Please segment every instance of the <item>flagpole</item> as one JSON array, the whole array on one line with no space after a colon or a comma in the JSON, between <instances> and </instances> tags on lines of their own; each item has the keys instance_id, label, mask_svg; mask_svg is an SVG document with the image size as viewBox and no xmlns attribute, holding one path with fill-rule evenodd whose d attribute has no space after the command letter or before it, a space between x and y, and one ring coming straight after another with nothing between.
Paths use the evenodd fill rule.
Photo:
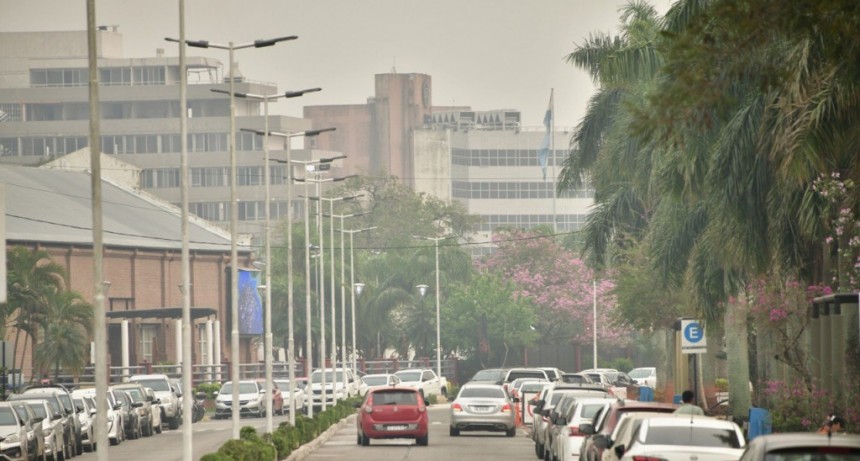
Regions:
<instances>
[{"instance_id":1,"label":"flagpole","mask_svg":"<svg viewBox=\"0 0 860 461\"><path fill-rule=\"evenodd\" d=\"M558 234L558 226L556 202L557 195L556 186L556 159L554 145L554 88L551 88L550 105L550 134L549 132L550 140L550 146L549 157L552 162L552 204L553 226L553 233Z\"/></svg>"}]
</instances>

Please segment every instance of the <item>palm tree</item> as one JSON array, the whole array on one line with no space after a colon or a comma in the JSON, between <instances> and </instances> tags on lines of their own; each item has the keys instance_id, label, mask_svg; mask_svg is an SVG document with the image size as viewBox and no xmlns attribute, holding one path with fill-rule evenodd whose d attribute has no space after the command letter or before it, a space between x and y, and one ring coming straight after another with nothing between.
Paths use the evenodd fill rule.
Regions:
<instances>
[{"instance_id":1,"label":"palm tree","mask_svg":"<svg viewBox=\"0 0 860 461\"><path fill-rule=\"evenodd\" d=\"M77 374L87 362L89 354L89 335L92 329L93 311L92 307L89 303L85 302L79 293L71 291L55 291L48 293L45 299L45 308L38 321L42 332L42 340L35 345L34 367L43 371L53 368L56 380L61 369Z\"/></svg>"}]
</instances>

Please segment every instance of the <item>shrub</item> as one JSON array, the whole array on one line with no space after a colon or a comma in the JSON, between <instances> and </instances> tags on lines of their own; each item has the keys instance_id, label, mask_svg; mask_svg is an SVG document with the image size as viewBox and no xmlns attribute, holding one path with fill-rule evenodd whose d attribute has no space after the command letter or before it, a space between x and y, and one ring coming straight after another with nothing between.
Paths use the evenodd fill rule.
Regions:
<instances>
[{"instance_id":1,"label":"shrub","mask_svg":"<svg viewBox=\"0 0 860 461\"><path fill-rule=\"evenodd\" d=\"M257 441L241 440L231 440L227 442L219 449L218 453L224 456L228 459L236 461L247 461L270 460L275 458L275 448L271 445L264 443L258 439Z\"/></svg>"},{"instance_id":2,"label":"shrub","mask_svg":"<svg viewBox=\"0 0 860 461\"><path fill-rule=\"evenodd\" d=\"M717 391L720 392L727 392L729 388L728 387L728 380L725 378L717 378L715 381L715 386Z\"/></svg>"},{"instance_id":3,"label":"shrub","mask_svg":"<svg viewBox=\"0 0 860 461\"><path fill-rule=\"evenodd\" d=\"M428 399L427 399L429 404L432 405L436 405L438 402L438 396L434 394L435 395L430 395Z\"/></svg>"},{"instance_id":4,"label":"shrub","mask_svg":"<svg viewBox=\"0 0 860 461\"><path fill-rule=\"evenodd\" d=\"M207 454L200 458L200 461L231 461L230 459L221 454L216 452L217 453L211 453Z\"/></svg>"},{"instance_id":5,"label":"shrub","mask_svg":"<svg viewBox=\"0 0 860 461\"><path fill-rule=\"evenodd\" d=\"M849 428L856 428L860 423L860 397L856 394L850 395L842 402L825 391L816 389L808 390L802 381L790 385L780 381L769 381L764 392L767 403L766 408L771 413L772 425L775 432L785 432L798 431L805 432L816 430L830 414L837 413L846 418ZM840 403L845 404L844 409Z\"/></svg>"},{"instance_id":6,"label":"shrub","mask_svg":"<svg viewBox=\"0 0 860 461\"><path fill-rule=\"evenodd\" d=\"M200 383L197 387L195 392L202 392L206 394L206 398L211 400L215 398L215 392L219 391L221 387L220 383Z\"/></svg>"}]
</instances>

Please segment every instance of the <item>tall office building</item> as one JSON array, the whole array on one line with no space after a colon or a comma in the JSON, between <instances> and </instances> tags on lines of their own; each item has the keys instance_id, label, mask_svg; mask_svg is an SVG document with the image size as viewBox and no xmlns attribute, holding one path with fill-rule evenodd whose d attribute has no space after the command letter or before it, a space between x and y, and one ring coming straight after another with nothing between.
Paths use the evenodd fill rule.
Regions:
<instances>
[{"instance_id":1,"label":"tall office building","mask_svg":"<svg viewBox=\"0 0 860 461\"><path fill-rule=\"evenodd\" d=\"M85 31L0 33L0 162L31 165L43 163L87 146L89 129L87 38ZM177 56L166 57L163 49L156 49L154 57L128 58L123 56L122 35L114 28L97 30L102 144L103 152L141 168L141 188L175 204L181 201L180 177L179 61ZM189 56L187 60L188 76L187 107L191 213L228 229L230 218L229 97L209 90L229 90L229 67L210 57ZM263 165L263 137L238 130L236 134L239 234L261 234L264 215L264 170L271 175L272 216L275 221L286 215L286 167L282 164ZM264 129L263 102L236 98L236 128ZM270 114L269 125L270 131L295 132L311 129L311 121L304 119ZM249 80L240 75L234 81L235 92L270 94L278 92L275 84ZM270 156L284 159L284 139L271 137ZM307 158L311 152L294 149L294 158ZM301 206L301 200L296 200L293 207Z\"/></svg>"}]
</instances>

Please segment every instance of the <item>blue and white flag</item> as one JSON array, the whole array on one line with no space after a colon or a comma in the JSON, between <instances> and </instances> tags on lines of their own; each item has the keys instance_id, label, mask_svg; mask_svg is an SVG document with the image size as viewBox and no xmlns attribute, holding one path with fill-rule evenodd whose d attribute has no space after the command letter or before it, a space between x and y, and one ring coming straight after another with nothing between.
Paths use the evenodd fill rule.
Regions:
<instances>
[{"instance_id":1,"label":"blue and white flag","mask_svg":"<svg viewBox=\"0 0 860 461\"><path fill-rule=\"evenodd\" d=\"M543 179L546 182L548 158L550 152L553 121L553 111L552 90L548 107L544 118L543 123L546 128L546 132L538 152L540 165L542 169Z\"/></svg>"}]
</instances>

